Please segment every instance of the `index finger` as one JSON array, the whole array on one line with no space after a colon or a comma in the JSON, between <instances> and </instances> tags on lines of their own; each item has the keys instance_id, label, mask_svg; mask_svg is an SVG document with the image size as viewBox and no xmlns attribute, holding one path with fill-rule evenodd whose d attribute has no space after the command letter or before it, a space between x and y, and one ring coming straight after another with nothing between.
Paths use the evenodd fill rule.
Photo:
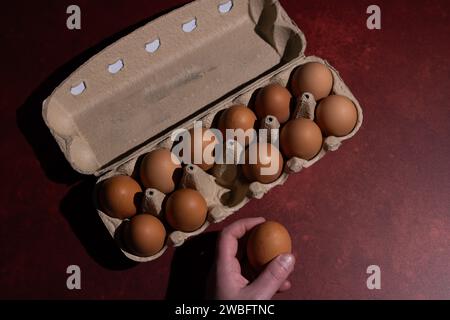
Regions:
<instances>
[{"instance_id":1,"label":"index finger","mask_svg":"<svg viewBox=\"0 0 450 320\"><path fill-rule=\"evenodd\" d=\"M226 265L231 265L232 260L235 259L237 253L238 247L238 239L243 238L244 234L255 226L264 222L266 220L262 217L257 218L249 218L238 220L223 229L219 237L218 246L218 259L221 265L228 266Z\"/></svg>"}]
</instances>

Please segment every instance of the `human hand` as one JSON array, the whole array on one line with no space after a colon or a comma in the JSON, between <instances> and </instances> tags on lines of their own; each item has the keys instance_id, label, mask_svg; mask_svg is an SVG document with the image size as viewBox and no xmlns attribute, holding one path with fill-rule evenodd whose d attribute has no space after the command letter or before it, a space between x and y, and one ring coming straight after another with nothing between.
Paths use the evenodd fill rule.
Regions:
<instances>
[{"instance_id":1,"label":"human hand","mask_svg":"<svg viewBox=\"0 0 450 320\"><path fill-rule=\"evenodd\" d=\"M264 222L265 218L249 218L236 221L223 229L219 236L217 247L217 254L211 280L215 288L210 288L210 297L215 299L226 300L258 300L271 299L275 293L285 291L289 289L292 284L286 279L294 269L295 259L292 254L283 254L272 260L258 276L251 283L247 278L243 276L241 265L237 257L238 251L238 240L244 236L248 231L257 225Z\"/></svg>"}]
</instances>

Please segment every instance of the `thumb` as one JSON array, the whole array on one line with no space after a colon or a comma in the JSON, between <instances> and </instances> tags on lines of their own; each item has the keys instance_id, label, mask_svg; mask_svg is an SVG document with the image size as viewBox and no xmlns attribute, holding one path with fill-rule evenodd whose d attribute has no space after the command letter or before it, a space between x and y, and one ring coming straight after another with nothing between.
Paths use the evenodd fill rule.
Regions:
<instances>
[{"instance_id":1,"label":"thumb","mask_svg":"<svg viewBox=\"0 0 450 320\"><path fill-rule=\"evenodd\" d=\"M294 256L291 254L282 254L277 257L269 263L259 276L248 286L244 290L248 290L248 294L256 299L263 300L271 299L273 296L279 289L286 280L294 268L295 260Z\"/></svg>"}]
</instances>

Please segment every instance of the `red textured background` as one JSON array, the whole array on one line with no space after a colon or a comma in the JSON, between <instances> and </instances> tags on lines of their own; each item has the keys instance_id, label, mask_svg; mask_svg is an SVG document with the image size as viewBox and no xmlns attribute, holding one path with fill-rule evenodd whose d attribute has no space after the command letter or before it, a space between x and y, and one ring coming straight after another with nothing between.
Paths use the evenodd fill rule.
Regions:
<instances>
[{"instance_id":1,"label":"red textured background","mask_svg":"<svg viewBox=\"0 0 450 320\"><path fill-rule=\"evenodd\" d=\"M364 108L364 123L358 134L310 168L290 177L286 184L273 190L261 200L254 200L234 216L175 250L171 249L155 262L134 265L123 258L90 204L93 178L76 174L66 162L41 119L41 104L55 86L91 55L156 15L187 1L20 1L4 3L0 9L1 106L0 149L1 158L0 243L0 298L126 299L133 298L198 297L202 293L205 272L209 270L214 252L215 231L238 218L263 215L281 221L291 232L298 261L292 278L292 290L276 296L285 299L344 298L450 298L450 109L449 62L450 46L449 1L365 1L287 0L281 1L287 11L305 33L308 41L307 53L325 58L337 68ZM81 6L82 14L82 31L70 31L65 27L67 6L73 2ZM366 8L374 2L382 8L382 31L371 31L366 28ZM82 272L82 291L66 290L66 267L71 264L80 265ZM372 264L380 265L382 273L382 289L371 291L366 288L366 267Z\"/></svg>"}]
</instances>

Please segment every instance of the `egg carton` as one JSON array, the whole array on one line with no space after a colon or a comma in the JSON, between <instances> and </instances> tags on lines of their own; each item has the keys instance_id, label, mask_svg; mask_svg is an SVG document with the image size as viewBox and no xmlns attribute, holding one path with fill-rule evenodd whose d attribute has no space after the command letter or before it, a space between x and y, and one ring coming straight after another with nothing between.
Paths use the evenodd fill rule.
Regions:
<instances>
[{"instance_id":1,"label":"egg carton","mask_svg":"<svg viewBox=\"0 0 450 320\"><path fill-rule=\"evenodd\" d=\"M207 173L191 163L184 166L180 186L196 189L205 197L208 207L207 219L202 227L193 232L170 231L164 248L158 254L148 257L137 256L128 250L120 232L128 221L110 217L101 211L95 195L94 200L100 218L125 255L131 260L143 262L157 259L170 246L180 246L190 237L200 234L212 223L218 223L237 211L253 198L260 198L271 189L286 182L288 176L312 165L328 152L337 150L344 140L351 138L360 128L363 118L361 106L337 72L327 61L315 56L305 57L306 40L304 34L289 17L278 1L268 0L197 0L173 11L149 23L114 43L81 66L52 93L43 103L43 117L65 156L75 170L85 174L93 174L98 177L95 194L101 181L116 175L136 176L138 159L155 148L172 148L171 131L181 128L190 129L200 120L207 129L213 125L220 112L235 104L249 105L256 90L271 83L288 86L291 74L298 67L309 62L319 62L327 65L333 74L333 93L348 97L357 107L358 121L352 132L344 137L326 136L321 150L313 159L307 160L294 157L286 161L282 175L271 184L249 183L243 178L240 166L230 164L216 165ZM155 189L145 189L140 209L157 217L163 214L163 201L166 195ZM314 118L316 102L312 94L306 93L297 99L293 117ZM280 127L275 117L269 116L260 120L262 127L270 129ZM226 147L230 150L236 147L232 142Z\"/></svg>"}]
</instances>

